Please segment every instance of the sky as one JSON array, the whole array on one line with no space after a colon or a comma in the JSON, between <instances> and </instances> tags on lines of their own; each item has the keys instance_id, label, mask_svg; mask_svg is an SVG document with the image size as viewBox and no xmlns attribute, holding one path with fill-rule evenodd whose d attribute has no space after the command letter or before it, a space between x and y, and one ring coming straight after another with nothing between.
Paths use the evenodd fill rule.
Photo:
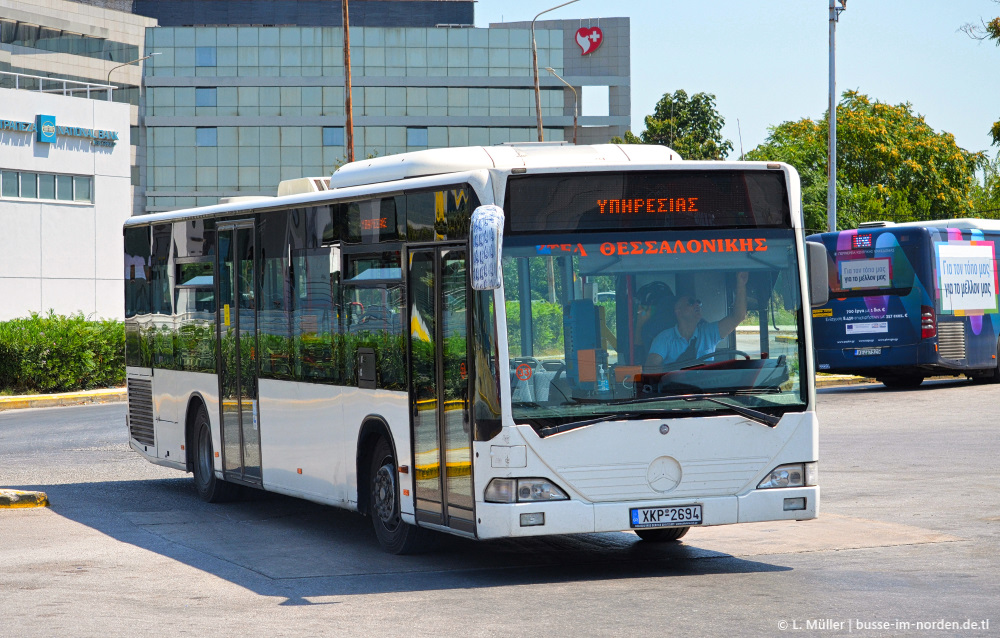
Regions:
<instances>
[{"instance_id":1,"label":"sky","mask_svg":"<svg viewBox=\"0 0 1000 638\"><path fill-rule=\"evenodd\" d=\"M630 17L632 129L637 135L644 130L644 119L663 95L681 88L689 94L703 92L715 94L717 110L726 122L722 135L733 142L732 159L738 158L741 144L745 152L765 141L770 126L806 117L819 120L827 110L829 90L829 0L764 0L737 2L726 0L622 0L615 3L581 0L546 14L541 19ZM1000 16L1000 0L849 0L836 29L836 78L838 95L851 88L887 104L910 103L935 131L952 133L960 147L970 151L987 150L992 158L1000 149L990 143L989 128L1000 119L1000 48L992 42L977 42L959 30L963 24ZM539 11L560 4L560 0L479 0L476 4L476 26L486 27L490 22L531 20Z\"/></svg>"}]
</instances>

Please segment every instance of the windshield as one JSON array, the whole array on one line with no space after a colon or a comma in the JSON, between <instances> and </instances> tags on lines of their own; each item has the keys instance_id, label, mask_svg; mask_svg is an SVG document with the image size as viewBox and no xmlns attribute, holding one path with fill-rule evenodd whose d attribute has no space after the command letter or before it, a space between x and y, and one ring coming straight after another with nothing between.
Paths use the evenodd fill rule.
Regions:
<instances>
[{"instance_id":1,"label":"windshield","mask_svg":"<svg viewBox=\"0 0 1000 638\"><path fill-rule=\"evenodd\" d=\"M792 230L758 228L737 230L658 231L518 236L505 236L502 256L514 422L530 424L538 430L618 414L630 419L733 412L733 405L775 415L806 406L799 366L804 360L801 304ZM724 402L707 398L725 396Z\"/></svg>"}]
</instances>

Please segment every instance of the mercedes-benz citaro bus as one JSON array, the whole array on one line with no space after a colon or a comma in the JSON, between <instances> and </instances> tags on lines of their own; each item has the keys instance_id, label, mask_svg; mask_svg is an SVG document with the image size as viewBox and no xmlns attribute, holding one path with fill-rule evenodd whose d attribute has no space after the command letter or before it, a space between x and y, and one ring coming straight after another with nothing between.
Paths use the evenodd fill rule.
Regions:
<instances>
[{"instance_id":1,"label":"mercedes-benz citaro bus","mask_svg":"<svg viewBox=\"0 0 1000 638\"><path fill-rule=\"evenodd\" d=\"M829 303L812 310L818 371L875 377L889 388L918 387L928 375L965 375L976 380L1000 382L998 366L998 305L995 243L1000 239L1000 220L957 219L908 223L872 222L855 229L809 236L808 241L823 242L829 254Z\"/></svg>"},{"instance_id":2,"label":"mercedes-benz citaro bus","mask_svg":"<svg viewBox=\"0 0 1000 638\"><path fill-rule=\"evenodd\" d=\"M826 255L822 246L803 242L798 174L785 163L687 162L663 146L580 146L524 144L420 151L351 163L324 177L282 183L279 195L135 217L124 225L130 446L153 463L192 472L198 493L209 502L233 499L241 488L258 488L361 512L371 517L380 544L393 553L413 552L430 529L478 539L631 530L647 541L676 541L691 527L816 517L819 508L817 427L808 300L826 301ZM816 280L806 280L807 257Z\"/></svg>"}]
</instances>

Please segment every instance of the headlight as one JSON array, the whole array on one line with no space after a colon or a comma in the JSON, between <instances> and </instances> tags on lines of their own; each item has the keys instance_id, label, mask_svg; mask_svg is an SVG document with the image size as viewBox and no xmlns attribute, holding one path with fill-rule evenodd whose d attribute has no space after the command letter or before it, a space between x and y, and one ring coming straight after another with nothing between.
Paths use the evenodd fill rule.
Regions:
<instances>
[{"instance_id":1,"label":"headlight","mask_svg":"<svg viewBox=\"0 0 1000 638\"><path fill-rule=\"evenodd\" d=\"M758 489L812 486L817 484L818 472L818 463L805 463L787 464L776 467L757 485Z\"/></svg>"},{"instance_id":2,"label":"headlight","mask_svg":"<svg viewBox=\"0 0 1000 638\"><path fill-rule=\"evenodd\" d=\"M568 500L567 494L550 481L540 478L528 478L512 479L494 478L487 486L484 497L487 502L499 503L532 502L559 500Z\"/></svg>"}]
</instances>

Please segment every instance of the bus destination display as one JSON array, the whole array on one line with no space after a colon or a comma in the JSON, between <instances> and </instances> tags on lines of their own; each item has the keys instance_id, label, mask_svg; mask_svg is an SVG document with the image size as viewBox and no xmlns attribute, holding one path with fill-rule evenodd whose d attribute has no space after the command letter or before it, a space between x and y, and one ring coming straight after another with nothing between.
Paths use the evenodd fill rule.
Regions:
<instances>
[{"instance_id":1,"label":"bus destination display","mask_svg":"<svg viewBox=\"0 0 1000 638\"><path fill-rule=\"evenodd\" d=\"M697 170L648 172L582 173L513 177L509 181L505 207L508 231L515 233L564 231L613 230L633 228L750 227L773 227L789 223L790 217L784 174L778 171Z\"/></svg>"}]
</instances>

